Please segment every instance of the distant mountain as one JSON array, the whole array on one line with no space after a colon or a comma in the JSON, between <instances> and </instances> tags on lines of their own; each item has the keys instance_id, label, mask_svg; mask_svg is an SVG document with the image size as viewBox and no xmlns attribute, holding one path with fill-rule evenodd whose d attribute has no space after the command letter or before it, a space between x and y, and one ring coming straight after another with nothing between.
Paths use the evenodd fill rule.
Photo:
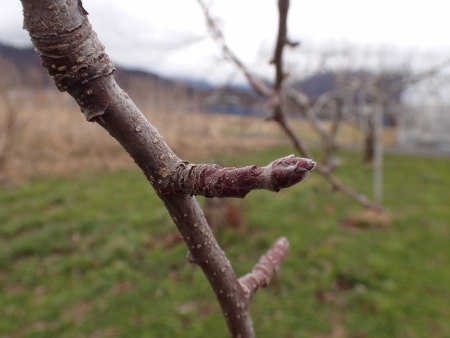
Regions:
<instances>
[{"instance_id":1,"label":"distant mountain","mask_svg":"<svg viewBox=\"0 0 450 338\"><path fill-rule=\"evenodd\" d=\"M14 65L19 72L21 77L21 81L22 85L40 88L55 86L53 81L49 77L40 63L40 59L33 48L20 48L4 45L0 43L0 59L4 59L10 64ZM152 83L159 82L157 83L171 86L174 81L162 77L155 74L139 70L129 70L116 65L115 77L120 86L126 89L136 80L142 83L150 82Z\"/></svg>"},{"instance_id":2,"label":"distant mountain","mask_svg":"<svg viewBox=\"0 0 450 338\"><path fill-rule=\"evenodd\" d=\"M205 81L188 79L183 79L185 80L179 80L187 86L197 91L207 92L211 91L215 89L216 88L209 83Z\"/></svg>"},{"instance_id":3,"label":"distant mountain","mask_svg":"<svg viewBox=\"0 0 450 338\"><path fill-rule=\"evenodd\" d=\"M52 82L40 64L40 60L33 48L17 48L0 44L0 59L5 60L7 65L1 63L2 71L2 75L7 77L12 75L16 76L19 74L20 79L14 79L14 83L18 83L22 86L46 87L50 86ZM2 67L12 67L15 69L6 69Z\"/></svg>"},{"instance_id":4,"label":"distant mountain","mask_svg":"<svg viewBox=\"0 0 450 338\"><path fill-rule=\"evenodd\" d=\"M0 44L0 57L1 57L14 63L19 69L23 69L23 66L29 66L27 65L36 66L40 66L40 60L33 48L17 48Z\"/></svg>"}]
</instances>

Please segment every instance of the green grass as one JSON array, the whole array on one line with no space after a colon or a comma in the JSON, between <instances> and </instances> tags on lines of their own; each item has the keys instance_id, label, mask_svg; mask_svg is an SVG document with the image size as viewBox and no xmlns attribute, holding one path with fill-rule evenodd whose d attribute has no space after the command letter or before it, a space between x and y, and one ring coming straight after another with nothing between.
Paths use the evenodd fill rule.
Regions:
<instances>
[{"instance_id":1,"label":"green grass","mask_svg":"<svg viewBox=\"0 0 450 338\"><path fill-rule=\"evenodd\" d=\"M174 241L175 226L140 171L123 171L79 180L41 179L12 193L0 190L0 337L229 337L213 293L198 267L188 264L184 244ZM251 192L241 203L245 211L246 227L242 234L230 229L220 229L218 238L239 275L245 274L278 237L287 236L291 244L291 251L278 276L268 288L257 293L251 308L258 337L312 337L325 336L339 327L346 332L346 337L450 337L450 161L446 159L428 159L387 156L385 166L385 204L395 217L390 228L382 230L369 227L363 230L350 230L341 226L342 219L360 212L360 206L338 193L330 193L330 187L315 173L302 184L276 194L264 191ZM337 171L341 179L363 193L371 194L371 169L360 164L360 154L343 153L344 166ZM252 164L265 165L274 159L292 152L289 148L278 148L237 158L222 158L221 162L236 166Z\"/></svg>"}]
</instances>

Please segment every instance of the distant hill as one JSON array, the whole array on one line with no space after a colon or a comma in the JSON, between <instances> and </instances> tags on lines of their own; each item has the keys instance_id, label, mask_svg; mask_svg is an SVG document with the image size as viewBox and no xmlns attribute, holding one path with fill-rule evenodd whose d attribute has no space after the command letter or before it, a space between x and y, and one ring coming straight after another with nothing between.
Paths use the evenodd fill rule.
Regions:
<instances>
[{"instance_id":1,"label":"distant hill","mask_svg":"<svg viewBox=\"0 0 450 338\"><path fill-rule=\"evenodd\" d=\"M2 74L4 77L13 76L15 77L13 83L18 84L23 87L31 86L40 88L45 87L49 87L52 83L44 70L40 65L40 60L33 48L17 48L0 44L0 60L4 60L0 66L2 69Z\"/></svg>"},{"instance_id":2,"label":"distant hill","mask_svg":"<svg viewBox=\"0 0 450 338\"><path fill-rule=\"evenodd\" d=\"M40 66L40 62L39 58L33 48L17 48L0 44L0 57L1 57L12 62L20 69L24 69L24 67L31 66L31 67Z\"/></svg>"},{"instance_id":3,"label":"distant hill","mask_svg":"<svg viewBox=\"0 0 450 338\"><path fill-rule=\"evenodd\" d=\"M54 82L49 78L44 69L40 64L40 59L33 48L18 48L1 44L0 45L0 59L4 59L15 66L19 72L21 77L21 83L26 86L28 85L39 88L54 86ZM154 83L155 82L163 83L166 85L171 85L173 81L161 77L155 74L138 70L130 70L122 68L116 65L116 71L114 74L118 83L124 88L128 88L131 83L135 80Z\"/></svg>"},{"instance_id":4,"label":"distant hill","mask_svg":"<svg viewBox=\"0 0 450 338\"><path fill-rule=\"evenodd\" d=\"M43 68L40 64L40 59L32 47L26 48L18 48L5 45L0 43L0 59L4 59L15 66L19 72L21 77L21 83L26 86L30 86L40 88L55 86L53 81L48 76ZM159 86L163 85L167 87L174 86L183 86L188 88L193 91L206 93L213 91L217 88L204 81L188 79L179 80L175 79L169 79L150 72L137 69L130 69L121 67L115 64L116 69L114 75L119 85L127 91L135 82L139 83L143 86L151 87L150 84L158 83ZM246 91L239 87L231 87L238 93Z\"/></svg>"}]
</instances>

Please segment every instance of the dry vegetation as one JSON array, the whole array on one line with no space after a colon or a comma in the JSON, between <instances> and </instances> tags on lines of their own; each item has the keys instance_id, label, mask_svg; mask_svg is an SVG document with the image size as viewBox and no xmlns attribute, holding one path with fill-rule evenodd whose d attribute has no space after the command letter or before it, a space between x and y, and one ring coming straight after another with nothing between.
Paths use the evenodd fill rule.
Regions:
<instances>
[{"instance_id":1,"label":"dry vegetation","mask_svg":"<svg viewBox=\"0 0 450 338\"><path fill-rule=\"evenodd\" d=\"M123 150L118 143L103 130L92 123L87 123L77 107L72 102L70 97L60 94L55 91L40 92L22 91L16 94L15 100L20 100L20 107L13 112L17 118L16 125L13 131L14 141L10 148L2 170L4 175L14 181L20 182L33 177L52 175L67 177L82 172L102 172L135 166L132 160ZM235 139L235 134L242 132L249 125L255 135L265 134L268 128L262 121L196 113L187 113L180 111L171 112L163 110L158 113L151 109L144 109L145 115L161 132L172 147L183 157L207 158L212 155L213 151L241 149L249 142ZM8 128L8 108L10 100L5 94L0 103L0 141L2 145L13 135L5 135ZM257 140L261 146L270 145L269 140ZM262 129L258 133L258 126Z\"/></svg>"},{"instance_id":2,"label":"dry vegetation","mask_svg":"<svg viewBox=\"0 0 450 338\"><path fill-rule=\"evenodd\" d=\"M5 91L0 96L0 141L3 145L7 138L13 138L0 173L15 183L22 183L32 178L46 176L70 177L97 172L111 171L124 168L135 168L133 161L113 138L95 124L86 122L83 115L70 97L54 90L36 91L27 90ZM270 147L276 144L289 142L275 123L260 118L207 114L185 109L187 97L180 99L178 104L174 104L175 98L170 93L154 93L160 100L138 98L138 104L151 123L157 127L170 145L181 157L207 161L219 153L237 153ZM340 137L341 142L347 144L362 144L361 132L347 125L342 130ZM296 130L307 140L314 142L319 140L305 122L298 120L293 123ZM16 121L13 130L7 133L9 112L12 105ZM386 135L386 143L391 145L395 143L394 131L389 131Z\"/></svg>"}]
</instances>

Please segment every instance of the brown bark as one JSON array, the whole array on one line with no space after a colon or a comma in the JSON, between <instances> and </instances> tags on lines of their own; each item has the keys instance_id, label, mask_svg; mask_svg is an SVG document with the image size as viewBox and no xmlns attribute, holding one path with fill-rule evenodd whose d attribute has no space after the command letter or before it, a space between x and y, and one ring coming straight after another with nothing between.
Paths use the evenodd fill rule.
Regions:
<instances>
[{"instance_id":1,"label":"brown bark","mask_svg":"<svg viewBox=\"0 0 450 338\"><path fill-rule=\"evenodd\" d=\"M275 191L300 182L315 165L313 161L290 156L274 161L266 167L224 168L214 165L196 165L179 159L166 143L155 127L150 124L124 91L118 87L112 75L114 67L87 18L87 12L83 7L81 1L65 0L44 1L22 0L24 12L24 26L29 32L44 67L55 82L59 91L66 91L75 99L88 121L96 122L108 131L127 151L144 173L165 205L189 249L189 260L200 266L212 287L224 314L232 337L255 337L249 310L250 294L247 285L239 281L231 265L213 235L196 200L192 195L244 197L250 190L263 188ZM263 259L254 270L256 286L251 294L261 287L267 285L285 257L287 240L275 243L273 251L277 259ZM260 278L262 270L272 271Z\"/></svg>"}]
</instances>

